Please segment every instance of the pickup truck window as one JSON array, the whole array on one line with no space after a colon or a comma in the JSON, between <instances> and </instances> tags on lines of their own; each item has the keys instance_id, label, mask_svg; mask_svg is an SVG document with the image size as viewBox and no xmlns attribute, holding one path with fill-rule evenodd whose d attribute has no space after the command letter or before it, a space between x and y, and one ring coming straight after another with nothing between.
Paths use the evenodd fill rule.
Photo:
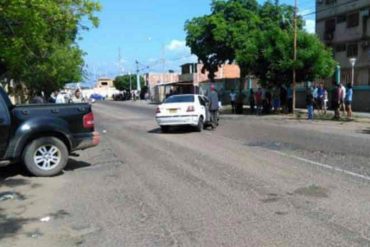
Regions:
<instances>
[{"instance_id":1,"label":"pickup truck window","mask_svg":"<svg viewBox=\"0 0 370 247\"><path fill-rule=\"evenodd\" d=\"M4 90L0 90L0 96L3 100L5 103L6 107L10 110L12 108L12 104L8 96Z\"/></svg>"}]
</instances>

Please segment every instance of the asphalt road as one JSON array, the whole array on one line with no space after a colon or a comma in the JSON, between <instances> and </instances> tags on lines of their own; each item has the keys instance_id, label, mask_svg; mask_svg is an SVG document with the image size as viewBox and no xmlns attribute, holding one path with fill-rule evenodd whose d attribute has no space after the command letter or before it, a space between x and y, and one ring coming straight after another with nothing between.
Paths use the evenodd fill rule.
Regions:
<instances>
[{"instance_id":1,"label":"asphalt road","mask_svg":"<svg viewBox=\"0 0 370 247\"><path fill-rule=\"evenodd\" d=\"M366 125L357 123L315 122L288 120L281 117L222 116L219 129L195 133L188 129L180 129L168 134L162 134L154 120L154 106L138 102L105 102L94 105L97 125L103 136L101 145L97 148L82 152L80 157L71 161L63 175L48 179L31 178L10 169L0 169L3 174L1 191L12 191L23 197L0 203L0 246L226 246L370 246L370 134ZM50 221L40 222L42 216L50 216Z\"/></svg>"}]
</instances>

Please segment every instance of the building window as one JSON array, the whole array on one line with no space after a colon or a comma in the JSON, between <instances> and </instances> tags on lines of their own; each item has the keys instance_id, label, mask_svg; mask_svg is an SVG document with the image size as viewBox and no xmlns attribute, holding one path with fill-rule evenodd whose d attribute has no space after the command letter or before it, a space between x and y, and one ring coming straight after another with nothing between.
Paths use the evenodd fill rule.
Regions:
<instances>
[{"instance_id":1,"label":"building window","mask_svg":"<svg viewBox=\"0 0 370 247\"><path fill-rule=\"evenodd\" d=\"M341 16L337 16L337 21L336 19L337 23L342 23L346 22L347 18L346 19L346 15L339 15Z\"/></svg>"},{"instance_id":2,"label":"building window","mask_svg":"<svg viewBox=\"0 0 370 247\"><path fill-rule=\"evenodd\" d=\"M336 52L345 52L346 50L346 44L340 44L336 46L335 49Z\"/></svg>"},{"instance_id":3,"label":"building window","mask_svg":"<svg viewBox=\"0 0 370 247\"><path fill-rule=\"evenodd\" d=\"M347 16L347 27L350 28L355 27L359 25L359 13L357 12L358 13L354 13Z\"/></svg>"},{"instance_id":4,"label":"building window","mask_svg":"<svg viewBox=\"0 0 370 247\"><path fill-rule=\"evenodd\" d=\"M328 5L336 3L336 0L326 0L325 3L327 5Z\"/></svg>"},{"instance_id":5,"label":"building window","mask_svg":"<svg viewBox=\"0 0 370 247\"><path fill-rule=\"evenodd\" d=\"M325 31L326 33L333 32L335 31L336 27L336 21L333 17L333 19L326 20L325 25Z\"/></svg>"},{"instance_id":6,"label":"building window","mask_svg":"<svg viewBox=\"0 0 370 247\"><path fill-rule=\"evenodd\" d=\"M358 44L356 43L357 44L352 44L348 45L347 50L347 57L357 57L358 53Z\"/></svg>"}]
</instances>

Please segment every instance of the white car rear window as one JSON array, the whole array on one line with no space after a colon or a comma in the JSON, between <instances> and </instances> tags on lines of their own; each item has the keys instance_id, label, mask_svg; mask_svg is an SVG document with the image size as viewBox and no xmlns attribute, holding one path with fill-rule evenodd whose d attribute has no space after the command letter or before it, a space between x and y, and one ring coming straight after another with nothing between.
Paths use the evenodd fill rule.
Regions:
<instances>
[{"instance_id":1,"label":"white car rear window","mask_svg":"<svg viewBox=\"0 0 370 247\"><path fill-rule=\"evenodd\" d=\"M173 96L170 96L170 97L166 99L164 103L193 103L194 101L194 95L177 95Z\"/></svg>"}]
</instances>

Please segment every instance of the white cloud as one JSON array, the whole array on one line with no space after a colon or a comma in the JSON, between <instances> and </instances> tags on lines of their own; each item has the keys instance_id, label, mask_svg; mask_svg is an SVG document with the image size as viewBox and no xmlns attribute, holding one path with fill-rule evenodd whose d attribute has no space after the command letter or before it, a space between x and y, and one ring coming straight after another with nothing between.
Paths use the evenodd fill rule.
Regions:
<instances>
[{"instance_id":1,"label":"white cloud","mask_svg":"<svg viewBox=\"0 0 370 247\"><path fill-rule=\"evenodd\" d=\"M315 20L312 20L308 19L306 20L305 21L305 27L304 27L307 32L311 33L315 33L315 28L316 24Z\"/></svg>"},{"instance_id":2,"label":"white cloud","mask_svg":"<svg viewBox=\"0 0 370 247\"><path fill-rule=\"evenodd\" d=\"M184 41L173 39L170 43L165 46L167 47L165 47L167 51L181 53L186 53L184 52L190 53L190 48L186 46L186 42Z\"/></svg>"}]
</instances>

